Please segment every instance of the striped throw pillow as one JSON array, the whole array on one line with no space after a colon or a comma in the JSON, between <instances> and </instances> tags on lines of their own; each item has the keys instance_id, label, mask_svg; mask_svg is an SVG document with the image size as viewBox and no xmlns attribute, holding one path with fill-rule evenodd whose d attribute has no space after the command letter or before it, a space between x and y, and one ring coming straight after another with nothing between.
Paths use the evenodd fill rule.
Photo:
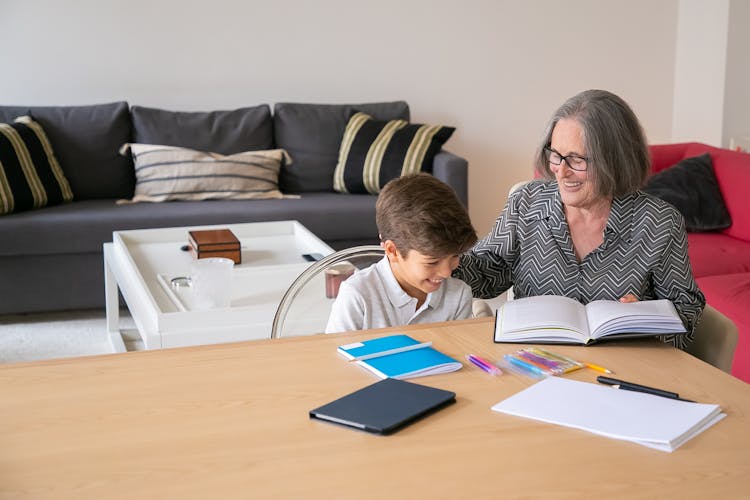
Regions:
<instances>
[{"instance_id":1,"label":"striped throw pillow","mask_svg":"<svg viewBox=\"0 0 750 500\"><path fill-rule=\"evenodd\" d=\"M73 195L70 186L55 156L50 143L42 127L29 116L21 116L15 120L13 124L0 123L0 215L60 204L73 200Z\"/></svg>"},{"instance_id":2,"label":"striped throw pillow","mask_svg":"<svg viewBox=\"0 0 750 500\"><path fill-rule=\"evenodd\" d=\"M404 120L378 121L361 111L352 115L346 127L340 148L338 162L334 172L334 190L338 192L377 194L389 180L405 175L423 171L431 173L432 163L435 155L454 132L455 128L435 125L411 124Z\"/></svg>"},{"instance_id":3,"label":"striped throw pillow","mask_svg":"<svg viewBox=\"0 0 750 500\"><path fill-rule=\"evenodd\" d=\"M278 188L278 177L282 164L291 163L291 159L284 149L243 152L231 155L223 155L170 146L129 143L120 148L123 155L130 149L135 163L136 187L132 202L159 202L177 200L240 199L255 199L284 198Z\"/></svg>"}]
</instances>

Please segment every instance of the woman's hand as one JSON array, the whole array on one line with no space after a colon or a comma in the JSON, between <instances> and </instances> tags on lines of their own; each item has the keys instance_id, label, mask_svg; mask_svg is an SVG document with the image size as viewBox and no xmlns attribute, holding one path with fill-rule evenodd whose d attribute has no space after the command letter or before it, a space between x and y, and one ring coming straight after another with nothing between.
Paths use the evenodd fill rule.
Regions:
<instances>
[{"instance_id":1,"label":"woman's hand","mask_svg":"<svg viewBox=\"0 0 750 500\"><path fill-rule=\"evenodd\" d=\"M626 295L620 298L618 302L627 303L638 302L638 298L633 294L626 294Z\"/></svg>"}]
</instances>

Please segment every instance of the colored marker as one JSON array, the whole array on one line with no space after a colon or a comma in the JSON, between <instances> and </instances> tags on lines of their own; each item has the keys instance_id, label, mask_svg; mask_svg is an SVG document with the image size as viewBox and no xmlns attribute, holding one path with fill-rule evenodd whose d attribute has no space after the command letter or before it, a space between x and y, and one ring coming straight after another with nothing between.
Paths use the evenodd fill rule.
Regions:
<instances>
[{"instance_id":1,"label":"colored marker","mask_svg":"<svg viewBox=\"0 0 750 500\"><path fill-rule=\"evenodd\" d=\"M479 357L471 354L466 356L467 360L484 371L491 374L496 375L501 375L502 371L498 367Z\"/></svg>"},{"instance_id":2,"label":"colored marker","mask_svg":"<svg viewBox=\"0 0 750 500\"><path fill-rule=\"evenodd\" d=\"M521 359L527 363L532 365L538 368L544 372L554 372L556 371L549 368L543 364L534 360L531 356L527 356L527 353L522 350L513 354L514 357Z\"/></svg>"},{"instance_id":3,"label":"colored marker","mask_svg":"<svg viewBox=\"0 0 750 500\"><path fill-rule=\"evenodd\" d=\"M582 366L582 363L579 362L568 357L539 348L537 348L539 351L547 355L567 362L575 365Z\"/></svg>"},{"instance_id":4,"label":"colored marker","mask_svg":"<svg viewBox=\"0 0 750 500\"><path fill-rule=\"evenodd\" d=\"M538 355L533 353L528 350L522 350L518 352L520 356L538 365L542 365L545 367L554 371L559 371L560 363L550 360Z\"/></svg>"},{"instance_id":5,"label":"colored marker","mask_svg":"<svg viewBox=\"0 0 750 500\"><path fill-rule=\"evenodd\" d=\"M544 371L537 367L529 363L510 354L506 354L504 357L507 361L515 365L520 367L525 370L529 371L538 375L544 376L548 375Z\"/></svg>"},{"instance_id":6,"label":"colored marker","mask_svg":"<svg viewBox=\"0 0 750 500\"><path fill-rule=\"evenodd\" d=\"M562 373L566 373L577 370L585 366L584 364L565 356L558 354L539 348L529 348L529 350L537 352L542 356L546 356L557 359L561 361L569 364L569 366L564 369Z\"/></svg>"}]
</instances>

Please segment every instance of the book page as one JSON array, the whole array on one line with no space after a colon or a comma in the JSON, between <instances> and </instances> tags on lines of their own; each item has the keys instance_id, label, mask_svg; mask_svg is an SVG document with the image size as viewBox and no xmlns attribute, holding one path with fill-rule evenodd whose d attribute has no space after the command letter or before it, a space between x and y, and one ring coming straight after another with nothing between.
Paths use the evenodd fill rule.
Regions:
<instances>
[{"instance_id":1,"label":"book page","mask_svg":"<svg viewBox=\"0 0 750 500\"><path fill-rule=\"evenodd\" d=\"M586 314L584 306L577 301L563 296L545 295L521 298L506 302L498 311L498 316L496 324L497 331L495 337L496 341L533 339L541 341L559 341L567 339L583 342L588 338L588 330Z\"/></svg>"},{"instance_id":2,"label":"book page","mask_svg":"<svg viewBox=\"0 0 750 500\"><path fill-rule=\"evenodd\" d=\"M664 299L658 300L649 300L630 303L623 303L612 300L604 300L594 301L587 304L586 309L592 337L596 338L621 333L638 333L653 334L676 333L684 332L684 327L671 301Z\"/></svg>"}]
</instances>

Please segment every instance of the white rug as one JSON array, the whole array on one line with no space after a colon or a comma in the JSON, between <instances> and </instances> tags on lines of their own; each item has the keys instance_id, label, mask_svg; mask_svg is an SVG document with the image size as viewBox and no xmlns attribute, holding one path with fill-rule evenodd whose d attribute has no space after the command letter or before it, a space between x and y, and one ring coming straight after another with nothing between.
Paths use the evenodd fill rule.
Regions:
<instances>
[{"instance_id":1,"label":"white rug","mask_svg":"<svg viewBox=\"0 0 750 500\"><path fill-rule=\"evenodd\" d=\"M113 349L107 334L105 313L102 309L65 312L10 315L0 316L0 363L71 357L111 353ZM141 350L143 345L136 338L134 325L126 310L121 310L120 326L126 330L123 339L128 350Z\"/></svg>"}]
</instances>

